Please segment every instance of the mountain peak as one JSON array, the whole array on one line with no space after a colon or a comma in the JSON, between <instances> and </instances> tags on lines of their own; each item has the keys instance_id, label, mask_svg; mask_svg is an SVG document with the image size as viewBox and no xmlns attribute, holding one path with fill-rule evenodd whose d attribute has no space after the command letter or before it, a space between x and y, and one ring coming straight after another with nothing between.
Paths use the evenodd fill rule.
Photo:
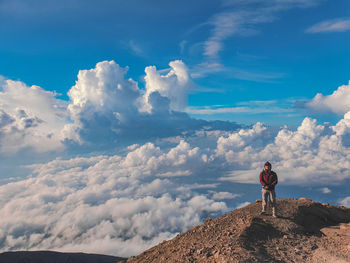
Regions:
<instances>
[{"instance_id":1,"label":"mountain peak","mask_svg":"<svg viewBox=\"0 0 350 263\"><path fill-rule=\"evenodd\" d=\"M342 207L318 203L306 198L297 199L277 199L278 218L273 218L269 212L265 215L260 215L261 207L261 200L236 210L215 219L206 219L204 224L196 226L190 230L143 252L138 256L129 258L128 263L185 262L214 262L218 263L241 262L345 262L350 259L350 209Z\"/></svg>"}]
</instances>

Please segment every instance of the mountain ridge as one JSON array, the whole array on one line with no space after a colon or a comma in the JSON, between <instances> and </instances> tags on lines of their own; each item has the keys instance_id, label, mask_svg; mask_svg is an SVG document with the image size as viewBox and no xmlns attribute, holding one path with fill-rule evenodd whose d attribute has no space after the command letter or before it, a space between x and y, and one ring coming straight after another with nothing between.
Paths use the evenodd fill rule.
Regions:
<instances>
[{"instance_id":1,"label":"mountain ridge","mask_svg":"<svg viewBox=\"0 0 350 263\"><path fill-rule=\"evenodd\" d=\"M192 262L224 263L237 262L344 262L350 262L349 244L350 240L350 208L318 203L306 198L297 199L277 199L278 218L274 218L270 215L260 215L261 201L257 199L257 202L235 210L215 219L206 219L204 224L196 226L190 230L143 252L139 255L128 259L127 263L156 263L165 262L169 263Z\"/></svg>"}]
</instances>

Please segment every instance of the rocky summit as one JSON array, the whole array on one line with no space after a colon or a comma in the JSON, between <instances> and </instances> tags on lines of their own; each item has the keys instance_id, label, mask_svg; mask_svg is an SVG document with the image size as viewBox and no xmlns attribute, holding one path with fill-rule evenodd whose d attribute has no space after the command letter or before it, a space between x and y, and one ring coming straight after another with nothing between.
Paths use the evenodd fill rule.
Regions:
<instances>
[{"instance_id":1,"label":"rocky summit","mask_svg":"<svg viewBox=\"0 0 350 263\"><path fill-rule=\"evenodd\" d=\"M214 219L207 218L203 224L195 227L185 233L177 235L173 240L165 241L135 257L128 258L128 263L175 263L202 262L215 263L248 262L332 262L337 263L350 262L350 209L348 208L318 203L306 198L298 199L281 199L277 200L278 212L278 218L273 218L270 213L260 216L261 201L233 211L221 217Z\"/></svg>"}]
</instances>

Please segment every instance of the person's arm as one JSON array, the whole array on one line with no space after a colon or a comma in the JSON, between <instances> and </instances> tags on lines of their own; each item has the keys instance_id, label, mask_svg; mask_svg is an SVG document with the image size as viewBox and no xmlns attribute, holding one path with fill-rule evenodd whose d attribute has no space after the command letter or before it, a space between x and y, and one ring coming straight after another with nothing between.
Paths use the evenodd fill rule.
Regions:
<instances>
[{"instance_id":1,"label":"person's arm","mask_svg":"<svg viewBox=\"0 0 350 263\"><path fill-rule=\"evenodd\" d=\"M273 173L274 179L271 184L271 185L275 186L278 182L278 178L276 173L275 172Z\"/></svg>"}]
</instances>

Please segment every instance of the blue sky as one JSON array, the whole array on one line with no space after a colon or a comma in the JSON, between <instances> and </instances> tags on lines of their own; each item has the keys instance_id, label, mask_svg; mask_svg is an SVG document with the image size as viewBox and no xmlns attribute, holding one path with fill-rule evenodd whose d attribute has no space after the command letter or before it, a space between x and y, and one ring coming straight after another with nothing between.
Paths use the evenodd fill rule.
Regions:
<instances>
[{"instance_id":1,"label":"blue sky","mask_svg":"<svg viewBox=\"0 0 350 263\"><path fill-rule=\"evenodd\" d=\"M349 186L350 182L350 2L345 0L232 0L210 1L150 1L64 0L60 1L28 0L0 0L0 215L0 251L20 249L33 250L47 249L131 256L202 222L208 216L215 217L260 198L259 172L268 159L279 176L277 198L308 197L319 202L350 206Z\"/></svg>"},{"instance_id":2,"label":"blue sky","mask_svg":"<svg viewBox=\"0 0 350 263\"><path fill-rule=\"evenodd\" d=\"M0 74L11 79L21 80L29 85L38 85L46 90L57 91L67 100L66 93L74 84L78 70L92 68L97 62L105 60L114 60L122 66L130 66L128 75L143 85L144 67L154 65L161 69L167 69L169 61L176 59L182 59L192 72L197 86L189 96L189 106L198 107L221 105L220 107L237 107L241 103L252 101L265 101L278 100L275 106L285 108L292 107L293 103L285 101L310 99L318 93L329 94L340 85L347 84L349 63L349 2L342 1L207 1L200 5L195 1L133 1L126 4L121 1L46 1L17 1L2 1L0 8L1 15ZM281 119L293 126L299 123L305 113L292 111L286 119L287 114L227 114L193 115L201 118L230 120L251 124L263 118L265 123L277 124ZM317 31L308 30L313 26L326 21L333 23L345 21L343 28ZM219 46L217 50L211 50L215 45Z\"/></svg>"}]
</instances>

